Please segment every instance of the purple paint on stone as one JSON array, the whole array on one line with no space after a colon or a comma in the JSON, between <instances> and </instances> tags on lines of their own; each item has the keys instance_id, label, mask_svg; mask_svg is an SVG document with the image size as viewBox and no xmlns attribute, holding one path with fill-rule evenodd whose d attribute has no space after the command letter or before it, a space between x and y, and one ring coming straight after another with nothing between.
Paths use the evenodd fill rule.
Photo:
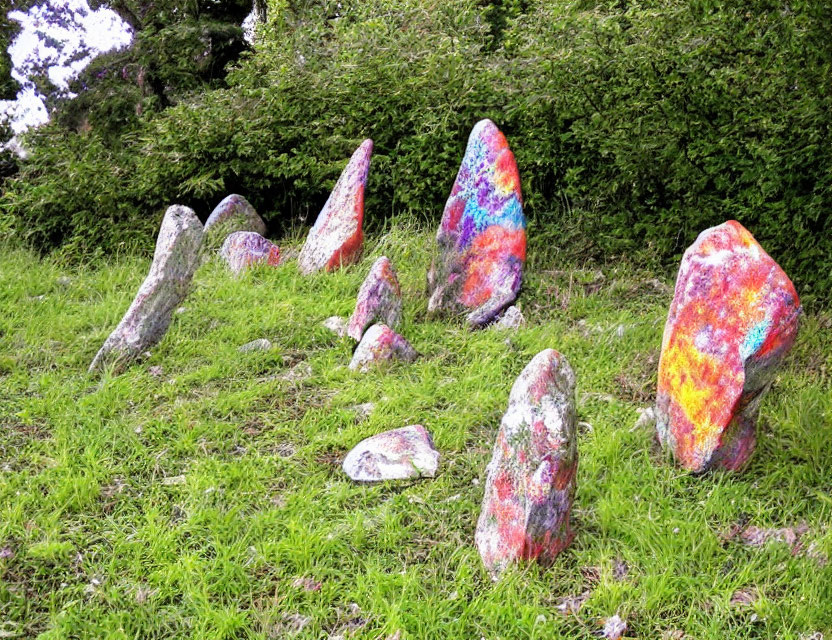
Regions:
<instances>
[{"instance_id":1,"label":"purple paint on stone","mask_svg":"<svg viewBox=\"0 0 832 640\"><path fill-rule=\"evenodd\" d=\"M395 270L387 257L383 256L376 260L359 291L355 310L349 322L348 335L357 341L360 341L365 329L375 322L383 323L392 328L397 327L402 317L402 307L401 290Z\"/></svg>"},{"instance_id":2,"label":"purple paint on stone","mask_svg":"<svg viewBox=\"0 0 832 640\"><path fill-rule=\"evenodd\" d=\"M234 274L239 274L253 264L266 264L270 266L278 266L280 262L280 251L278 247L258 233L252 232L240 231L231 234L227 237L219 253Z\"/></svg>"},{"instance_id":3,"label":"purple paint on stone","mask_svg":"<svg viewBox=\"0 0 832 640\"><path fill-rule=\"evenodd\" d=\"M349 365L350 369L365 372L369 371L371 367L380 363L397 359L409 362L414 361L419 355L407 340L384 324L375 324L368 329L356 349Z\"/></svg>"}]
</instances>

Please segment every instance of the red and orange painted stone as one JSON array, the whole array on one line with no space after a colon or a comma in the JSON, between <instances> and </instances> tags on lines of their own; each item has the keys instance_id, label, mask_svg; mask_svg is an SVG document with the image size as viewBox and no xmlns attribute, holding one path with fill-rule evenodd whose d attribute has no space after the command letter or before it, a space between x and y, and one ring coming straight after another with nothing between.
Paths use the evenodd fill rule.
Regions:
<instances>
[{"instance_id":1,"label":"red and orange painted stone","mask_svg":"<svg viewBox=\"0 0 832 640\"><path fill-rule=\"evenodd\" d=\"M762 248L747 229L734 220L702 232L683 257L664 333L659 371L656 413L658 438L683 467L695 473L714 468L738 470L747 462L756 445L756 422L761 398L772 382L774 373L796 338L801 307L795 287L781 268Z\"/></svg>"},{"instance_id":2,"label":"red and orange painted stone","mask_svg":"<svg viewBox=\"0 0 832 640\"><path fill-rule=\"evenodd\" d=\"M444 211L437 238L439 252L428 273L429 311L465 312L470 326L481 326L491 321L505 308L514 302L519 292L526 255L526 221L524 216L519 174L514 156L505 137L491 120L485 119L476 124L470 135L464 157Z\"/></svg>"},{"instance_id":3,"label":"red and orange painted stone","mask_svg":"<svg viewBox=\"0 0 832 640\"><path fill-rule=\"evenodd\" d=\"M359 258L363 245L364 194L373 148L373 141L367 138L356 150L342 173L310 232L298 258L299 270L306 275L322 270L330 271L353 263Z\"/></svg>"},{"instance_id":4,"label":"red and orange painted stone","mask_svg":"<svg viewBox=\"0 0 832 640\"><path fill-rule=\"evenodd\" d=\"M379 322L396 329L402 318L402 307L401 290L396 273L390 260L384 255L375 261L367 277L362 284L359 291L355 310L350 319L347 334L356 341L360 341L365 329L374 322Z\"/></svg>"},{"instance_id":5,"label":"red and orange painted stone","mask_svg":"<svg viewBox=\"0 0 832 640\"><path fill-rule=\"evenodd\" d=\"M258 233L241 231L230 234L223 243L220 254L234 274L238 274L252 265L261 263L271 266L278 266L280 262L280 252L279 247Z\"/></svg>"},{"instance_id":6,"label":"red and orange painted stone","mask_svg":"<svg viewBox=\"0 0 832 640\"><path fill-rule=\"evenodd\" d=\"M534 560L548 565L575 537L570 527L570 513L576 485L575 479L578 461L575 402L574 398L575 376L564 357L550 348L536 355L524 369L512 387L508 408L502 420L488 468L481 513L477 525L475 540L485 566L495 577L512 563Z\"/></svg>"}]
</instances>

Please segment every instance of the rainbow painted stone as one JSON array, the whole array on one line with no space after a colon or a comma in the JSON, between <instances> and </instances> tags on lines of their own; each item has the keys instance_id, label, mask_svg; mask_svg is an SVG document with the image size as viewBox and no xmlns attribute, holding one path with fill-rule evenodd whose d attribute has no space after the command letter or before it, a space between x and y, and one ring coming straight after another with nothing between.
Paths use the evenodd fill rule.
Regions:
<instances>
[{"instance_id":1,"label":"rainbow painted stone","mask_svg":"<svg viewBox=\"0 0 832 640\"><path fill-rule=\"evenodd\" d=\"M418 354L406 339L383 324L375 324L366 331L361 341L356 348L349 366L350 370L358 370L366 373L374 365L395 359L411 362L417 358Z\"/></svg>"},{"instance_id":2,"label":"rainbow painted stone","mask_svg":"<svg viewBox=\"0 0 832 640\"><path fill-rule=\"evenodd\" d=\"M440 456L428 431L421 425L412 425L381 433L363 440L350 451L343 462L342 468L352 480L362 482L371 482L422 477L435 477Z\"/></svg>"},{"instance_id":3,"label":"rainbow painted stone","mask_svg":"<svg viewBox=\"0 0 832 640\"><path fill-rule=\"evenodd\" d=\"M258 233L243 231L239 231L229 235L224 242L220 251L221 256L235 275L240 273L252 265L258 263L263 263L270 266L278 266L280 262L280 252L279 247L268 240Z\"/></svg>"},{"instance_id":4,"label":"rainbow painted stone","mask_svg":"<svg viewBox=\"0 0 832 640\"><path fill-rule=\"evenodd\" d=\"M373 141L367 138L356 150L342 173L310 232L298 258L300 271L306 275L322 270L331 271L343 265L347 265L356 261L360 255L363 243L364 194L373 148Z\"/></svg>"},{"instance_id":5,"label":"rainbow painted stone","mask_svg":"<svg viewBox=\"0 0 832 640\"><path fill-rule=\"evenodd\" d=\"M250 231L262 235L266 235L266 225L254 208L243 195L231 194L222 200L214 209L207 220L204 228L203 251L215 251L222 244L229 234L239 231Z\"/></svg>"},{"instance_id":6,"label":"rainbow painted stone","mask_svg":"<svg viewBox=\"0 0 832 640\"><path fill-rule=\"evenodd\" d=\"M375 322L380 322L392 328L397 327L401 320L402 314L402 308L401 289L394 269L390 260L386 257L382 256L375 261L367 277L362 284L359 291L355 310L350 319L347 334L355 340L360 341L366 327Z\"/></svg>"},{"instance_id":7,"label":"rainbow painted stone","mask_svg":"<svg viewBox=\"0 0 832 640\"><path fill-rule=\"evenodd\" d=\"M748 460L756 444L756 420L761 398L771 383L774 373L796 337L801 309L797 293L789 278L746 229L736 221L730 221L702 232L683 257L664 333L659 370L656 412L658 437L663 446L670 449L681 465L692 472L701 472L711 468L740 469Z\"/></svg>"},{"instance_id":8,"label":"rainbow painted stone","mask_svg":"<svg viewBox=\"0 0 832 640\"><path fill-rule=\"evenodd\" d=\"M575 537L570 528L570 514L576 483L575 478L578 461L575 402L574 398L575 376L565 358L553 349L547 349L536 355L519 375L511 390L508 408L503 417L487 472L485 491L475 536L475 541L486 568L495 576L513 563L523 560L535 560L542 564L549 564Z\"/></svg>"},{"instance_id":9,"label":"rainbow painted stone","mask_svg":"<svg viewBox=\"0 0 832 640\"><path fill-rule=\"evenodd\" d=\"M486 119L477 123L470 135L465 154L445 209L437 235L438 253L428 274L429 311L467 312L467 321L472 327L487 324L515 300L520 289L526 254L526 222L523 212L521 188L517 165L505 137L491 120Z\"/></svg>"}]
</instances>

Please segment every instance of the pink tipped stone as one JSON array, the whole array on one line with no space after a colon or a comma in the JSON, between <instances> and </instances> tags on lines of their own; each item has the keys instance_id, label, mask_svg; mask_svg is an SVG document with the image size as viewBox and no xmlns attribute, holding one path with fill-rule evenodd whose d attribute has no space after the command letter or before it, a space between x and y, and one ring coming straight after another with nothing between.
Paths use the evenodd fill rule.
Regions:
<instances>
[{"instance_id":1,"label":"pink tipped stone","mask_svg":"<svg viewBox=\"0 0 832 640\"><path fill-rule=\"evenodd\" d=\"M789 278L746 229L735 220L703 231L683 256L664 333L659 369L656 411L658 438L684 468L694 472L715 468L738 470L748 461L756 445L756 421L761 399L773 380L774 374L795 340L801 309L797 293Z\"/></svg>"},{"instance_id":2,"label":"pink tipped stone","mask_svg":"<svg viewBox=\"0 0 832 640\"><path fill-rule=\"evenodd\" d=\"M392 430L370 437L362 441L348 453L343 463L343 470L352 480L362 482L372 482L423 477L434 477L437 471L440 454L435 448L431 436L422 425L413 425Z\"/></svg>"},{"instance_id":3,"label":"pink tipped stone","mask_svg":"<svg viewBox=\"0 0 832 640\"><path fill-rule=\"evenodd\" d=\"M359 342L365 329L374 322L384 323L394 329L400 323L402 315L402 308L401 289L394 269L389 259L381 256L373 265L359 291L355 310L349 322L348 335Z\"/></svg>"},{"instance_id":4,"label":"pink tipped stone","mask_svg":"<svg viewBox=\"0 0 832 640\"><path fill-rule=\"evenodd\" d=\"M343 265L351 264L359 258L363 244L363 235L364 195L373 147L373 140L367 139L356 150L342 173L310 232L298 258L298 262L301 273L309 274L322 270L331 271Z\"/></svg>"},{"instance_id":5,"label":"pink tipped stone","mask_svg":"<svg viewBox=\"0 0 832 640\"><path fill-rule=\"evenodd\" d=\"M266 225L254 208L242 195L232 194L225 198L216 206L205 223L203 249L215 249L221 245L230 233L240 231L249 231L262 235L266 235Z\"/></svg>"},{"instance_id":6,"label":"pink tipped stone","mask_svg":"<svg viewBox=\"0 0 832 640\"><path fill-rule=\"evenodd\" d=\"M240 273L252 265L260 263L272 266L280 265L280 251L278 247L258 233L243 231L239 231L229 235L224 242L220 251L221 256L235 275Z\"/></svg>"},{"instance_id":7,"label":"pink tipped stone","mask_svg":"<svg viewBox=\"0 0 832 640\"><path fill-rule=\"evenodd\" d=\"M395 359L411 362L417 358L418 354L408 341L384 324L375 324L368 329L356 349L349 365L349 369L367 372L374 365Z\"/></svg>"},{"instance_id":8,"label":"pink tipped stone","mask_svg":"<svg viewBox=\"0 0 832 640\"><path fill-rule=\"evenodd\" d=\"M576 483L575 478L578 460L574 393L575 376L564 357L549 348L535 356L522 372L512 387L508 408L503 417L488 468L481 513L477 525L475 540L485 566L495 576L515 562L533 560L547 564L570 543L574 535L570 528L570 514Z\"/></svg>"}]
</instances>

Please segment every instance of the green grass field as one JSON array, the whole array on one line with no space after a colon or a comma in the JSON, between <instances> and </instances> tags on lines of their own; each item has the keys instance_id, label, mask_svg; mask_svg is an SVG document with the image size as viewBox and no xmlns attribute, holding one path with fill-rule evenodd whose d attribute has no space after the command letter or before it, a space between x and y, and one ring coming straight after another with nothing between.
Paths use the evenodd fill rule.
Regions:
<instances>
[{"instance_id":1,"label":"green grass field","mask_svg":"<svg viewBox=\"0 0 832 640\"><path fill-rule=\"evenodd\" d=\"M745 473L691 476L674 467L658 449L650 428L634 428L639 409L653 403L660 342L673 282L624 267L573 269L531 256L520 304L529 324L515 333L467 330L460 321L427 319L424 291L432 234L399 228L369 241L363 262L339 273L301 278L292 262L276 269L258 268L236 280L216 261L196 273L192 294L151 356L118 376L89 377L87 366L130 302L150 262L131 258L92 268L67 267L20 250L0 250L0 638L421 638L507 639L594 638L608 615L625 618L632 638L830 638L832 623L832 530L832 314L807 315L795 348L762 406L758 450ZM487 462L513 380L534 354L551 346L566 355L577 375L580 462L573 524L578 536L551 568L519 567L492 584L472 543ZM327 316L351 314L358 288L373 259L383 254L394 260L405 294L404 334L423 355L417 362L360 374L347 370L353 344L320 326ZM427 426L443 456L434 480L367 486L353 484L339 468L343 456L359 439L414 422ZM773 540L760 547L744 544L738 532L747 526L806 529L796 545ZM263 336L274 343L272 351L240 354L238 346ZM365 418L362 404L375 406Z\"/></svg>"}]
</instances>

